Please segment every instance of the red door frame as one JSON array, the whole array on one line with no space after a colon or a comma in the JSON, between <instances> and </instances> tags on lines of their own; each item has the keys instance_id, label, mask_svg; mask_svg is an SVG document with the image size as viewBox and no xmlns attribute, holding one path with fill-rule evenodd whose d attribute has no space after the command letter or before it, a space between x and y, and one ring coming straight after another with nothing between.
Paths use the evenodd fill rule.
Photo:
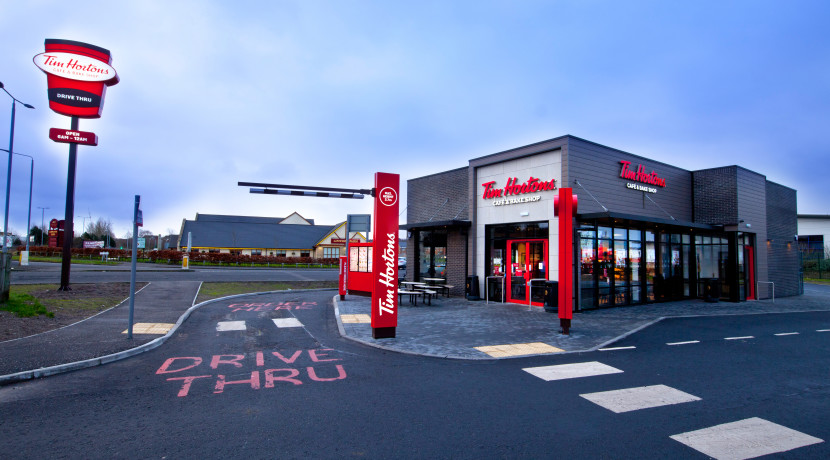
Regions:
<instances>
[{"instance_id":1,"label":"red door frame","mask_svg":"<svg viewBox=\"0 0 830 460\"><path fill-rule=\"evenodd\" d=\"M746 245L745 248L746 252L745 257L745 269L747 273L746 280L749 284L746 288L746 300L755 300L756 296L755 291L755 281L754 258L754 248L750 245Z\"/></svg>"},{"instance_id":2,"label":"red door frame","mask_svg":"<svg viewBox=\"0 0 830 460\"><path fill-rule=\"evenodd\" d=\"M520 304L524 305L528 305L528 299L520 300L515 300L511 298L512 289L511 287L513 274L512 267L513 263L512 254L512 243L542 243L543 247L543 261L545 264L545 278L549 279L548 246L548 239L516 239L514 240L507 240L507 261L505 273L506 281L506 290L505 297L507 302ZM528 270L528 258L526 257L523 276L527 285L528 278L530 270ZM530 298L532 306L544 306L543 302L533 302ZM531 293L529 288L525 294L529 297Z\"/></svg>"}]
</instances>

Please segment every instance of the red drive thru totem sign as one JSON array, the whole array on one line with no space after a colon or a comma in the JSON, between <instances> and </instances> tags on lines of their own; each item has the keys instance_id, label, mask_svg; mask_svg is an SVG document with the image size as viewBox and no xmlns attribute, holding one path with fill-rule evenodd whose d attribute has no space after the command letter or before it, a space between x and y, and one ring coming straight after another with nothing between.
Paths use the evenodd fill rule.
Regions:
<instances>
[{"instance_id":1,"label":"red drive thru totem sign","mask_svg":"<svg viewBox=\"0 0 830 460\"><path fill-rule=\"evenodd\" d=\"M372 263L373 281L371 307L371 323L373 338L394 338L397 324L398 308L398 262L399 247L398 243L399 221L399 188L400 178L398 174L383 173L377 172L375 176L375 184Z\"/></svg>"}]
</instances>

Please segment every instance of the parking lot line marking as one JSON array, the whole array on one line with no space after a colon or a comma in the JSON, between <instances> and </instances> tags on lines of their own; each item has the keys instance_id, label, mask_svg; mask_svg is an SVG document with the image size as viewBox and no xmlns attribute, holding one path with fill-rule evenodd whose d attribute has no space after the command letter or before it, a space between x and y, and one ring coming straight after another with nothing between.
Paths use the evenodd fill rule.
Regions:
<instances>
[{"instance_id":1,"label":"parking lot line marking","mask_svg":"<svg viewBox=\"0 0 830 460\"><path fill-rule=\"evenodd\" d=\"M816 332L830 332L830 329L822 329L820 330L816 330Z\"/></svg>"},{"instance_id":2,"label":"parking lot line marking","mask_svg":"<svg viewBox=\"0 0 830 460\"><path fill-rule=\"evenodd\" d=\"M616 347L602 348L598 349L598 351L612 351L621 350L634 349L637 347L633 346L624 346L620 347Z\"/></svg>"},{"instance_id":3,"label":"parking lot line marking","mask_svg":"<svg viewBox=\"0 0 830 460\"><path fill-rule=\"evenodd\" d=\"M340 317L342 322L345 324L347 323L356 324L371 324L371 317L367 314L342 314Z\"/></svg>"},{"instance_id":4,"label":"parking lot line marking","mask_svg":"<svg viewBox=\"0 0 830 460\"><path fill-rule=\"evenodd\" d=\"M756 337L752 336L743 336L739 337L727 337L723 340L736 340L749 339L753 339Z\"/></svg>"},{"instance_id":5,"label":"parking lot line marking","mask_svg":"<svg viewBox=\"0 0 830 460\"><path fill-rule=\"evenodd\" d=\"M718 459L746 459L760 456L789 451L798 448L823 442L822 440L760 418L756 417L671 436L669 437L708 456Z\"/></svg>"},{"instance_id":6,"label":"parking lot line marking","mask_svg":"<svg viewBox=\"0 0 830 460\"><path fill-rule=\"evenodd\" d=\"M276 318L272 320L277 327L280 328L303 327L303 324L296 318Z\"/></svg>"},{"instance_id":7,"label":"parking lot line marking","mask_svg":"<svg viewBox=\"0 0 830 460\"><path fill-rule=\"evenodd\" d=\"M599 362L589 362L525 368L522 370L546 381L569 379L620 373L623 373L623 371Z\"/></svg>"},{"instance_id":8,"label":"parking lot line marking","mask_svg":"<svg viewBox=\"0 0 830 460\"><path fill-rule=\"evenodd\" d=\"M231 331L240 330L246 330L246 325L245 321L225 321L223 322L218 322L216 328L217 332Z\"/></svg>"},{"instance_id":9,"label":"parking lot line marking","mask_svg":"<svg viewBox=\"0 0 830 460\"><path fill-rule=\"evenodd\" d=\"M476 349L495 358L540 354L560 353L565 350L540 342L535 342L531 343L510 344L487 346L473 347Z\"/></svg>"},{"instance_id":10,"label":"parking lot line marking","mask_svg":"<svg viewBox=\"0 0 830 460\"><path fill-rule=\"evenodd\" d=\"M776 336L784 336L795 335L799 335L799 332L790 332L786 333L781 333L773 334Z\"/></svg>"},{"instance_id":11,"label":"parking lot line marking","mask_svg":"<svg viewBox=\"0 0 830 460\"><path fill-rule=\"evenodd\" d=\"M653 385L616 390L582 394L580 396L615 413L621 413L644 409L697 401L702 400L700 398L665 385Z\"/></svg>"},{"instance_id":12,"label":"parking lot line marking","mask_svg":"<svg viewBox=\"0 0 830 460\"><path fill-rule=\"evenodd\" d=\"M673 346L679 345L692 344L698 343L701 341L695 340L691 341L686 341L680 342L666 343L666 345Z\"/></svg>"},{"instance_id":13,"label":"parking lot line marking","mask_svg":"<svg viewBox=\"0 0 830 460\"><path fill-rule=\"evenodd\" d=\"M134 323L133 326L133 332L137 334L142 334L163 335L169 332L175 324L172 323ZM127 334L129 330L124 330L121 334Z\"/></svg>"}]
</instances>

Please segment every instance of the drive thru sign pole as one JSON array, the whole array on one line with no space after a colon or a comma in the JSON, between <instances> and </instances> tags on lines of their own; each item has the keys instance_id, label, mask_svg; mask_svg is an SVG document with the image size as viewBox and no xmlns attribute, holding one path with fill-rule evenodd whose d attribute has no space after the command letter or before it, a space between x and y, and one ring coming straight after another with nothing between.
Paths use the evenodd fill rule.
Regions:
<instances>
[{"instance_id":1,"label":"drive thru sign pole","mask_svg":"<svg viewBox=\"0 0 830 460\"><path fill-rule=\"evenodd\" d=\"M396 174L382 173L375 173L372 266L372 279L371 322L373 338L394 338L396 333L398 310L398 270L399 196L400 175Z\"/></svg>"}]
</instances>

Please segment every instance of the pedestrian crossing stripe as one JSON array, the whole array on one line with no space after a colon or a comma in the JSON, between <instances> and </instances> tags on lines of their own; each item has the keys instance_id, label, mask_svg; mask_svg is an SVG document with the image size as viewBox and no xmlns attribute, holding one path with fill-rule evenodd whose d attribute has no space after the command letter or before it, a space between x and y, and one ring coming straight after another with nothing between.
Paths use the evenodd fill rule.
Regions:
<instances>
[{"instance_id":1,"label":"pedestrian crossing stripe","mask_svg":"<svg viewBox=\"0 0 830 460\"><path fill-rule=\"evenodd\" d=\"M303 327L303 324L296 318L278 318L272 320L277 327L280 328Z\"/></svg>"},{"instance_id":2,"label":"pedestrian crossing stripe","mask_svg":"<svg viewBox=\"0 0 830 460\"><path fill-rule=\"evenodd\" d=\"M138 334L142 334L163 335L168 333L176 324L170 323L134 323L133 326L133 333ZM128 334L128 330L124 330L121 334Z\"/></svg>"},{"instance_id":3,"label":"pedestrian crossing stripe","mask_svg":"<svg viewBox=\"0 0 830 460\"><path fill-rule=\"evenodd\" d=\"M245 321L226 321L222 322L218 322L216 328L217 332L231 331L235 331L240 330L244 331L247 329Z\"/></svg>"},{"instance_id":4,"label":"pedestrian crossing stripe","mask_svg":"<svg viewBox=\"0 0 830 460\"><path fill-rule=\"evenodd\" d=\"M534 342L532 343L509 344L501 345L486 346L474 347L474 348L495 358L518 356L541 354L559 353L565 351L541 342Z\"/></svg>"},{"instance_id":5,"label":"pedestrian crossing stripe","mask_svg":"<svg viewBox=\"0 0 830 460\"><path fill-rule=\"evenodd\" d=\"M623 371L599 362L589 362L525 368L523 370L543 380L548 381L596 376L619 373L623 373Z\"/></svg>"},{"instance_id":6,"label":"pedestrian crossing stripe","mask_svg":"<svg viewBox=\"0 0 830 460\"><path fill-rule=\"evenodd\" d=\"M580 396L615 413L622 413L639 410L702 400L700 398L665 385L654 385L584 394Z\"/></svg>"},{"instance_id":7,"label":"pedestrian crossing stripe","mask_svg":"<svg viewBox=\"0 0 830 460\"><path fill-rule=\"evenodd\" d=\"M671 436L671 438L708 456L718 459L745 459L783 452L823 442L823 440L756 417Z\"/></svg>"}]
</instances>

